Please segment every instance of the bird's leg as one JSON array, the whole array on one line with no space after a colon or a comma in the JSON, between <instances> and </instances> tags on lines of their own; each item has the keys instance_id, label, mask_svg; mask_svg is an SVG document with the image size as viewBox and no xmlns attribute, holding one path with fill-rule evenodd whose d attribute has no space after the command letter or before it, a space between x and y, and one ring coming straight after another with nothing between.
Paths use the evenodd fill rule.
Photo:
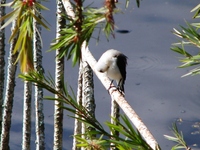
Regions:
<instances>
[{"instance_id":1,"label":"bird's leg","mask_svg":"<svg viewBox=\"0 0 200 150\"><path fill-rule=\"evenodd\" d=\"M114 80L112 80L110 84L110 88L109 86L108 90L111 90L109 89L115 86L112 86L112 84Z\"/></svg>"},{"instance_id":2,"label":"bird's leg","mask_svg":"<svg viewBox=\"0 0 200 150\"><path fill-rule=\"evenodd\" d=\"M110 89L111 87L114 80L112 80L110 84Z\"/></svg>"},{"instance_id":3,"label":"bird's leg","mask_svg":"<svg viewBox=\"0 0 200 150\"><path fill-rule=\"evenodd\" d=\"M122 80L121 78L117 86L118 91L123 95L125 95L123 87L120 87L124 85L121 85Z\"/></svg>"},{"instance_id":4,"label":"bird's leg","mask_svg":"<svg viewBox=\"0 0 200 150\"><path fill-rule=\"evenodd\" d=\"M121 90L121 89L120 86L121 88L120 84L122 80L121 78L119 82L117 85L117 88L120 92Z\"/></svg>"},{"instance_id":5,"label":"bird's leg","mask_svg":"<svg viewBox=\"0 0 200 150\"><path fill-rule=\"evenodd\" d=\"M109 90L113 87L115 86L112 86L112 84L114 80L111 80L110 87L108 88L108 92L109 94Z\"/></svg>"},{"instance_id":6,"label":"bird's leg","mask_svg":"<svg viewBox=\"0 0 200 150\"><path fill-rule=\"evenodd\" d=\"M123 90L120 85L120 84L122 81L122 80L121 78L117 86L117 90L116 88L114 91L118 90L124 97L125 94ZM114 80L112 80L110 84L110 88L109 86L108 91L109 94L109 90L113 87L114 87L116 86L112 86L112 84Z\"/></svg>"}]
</instances>

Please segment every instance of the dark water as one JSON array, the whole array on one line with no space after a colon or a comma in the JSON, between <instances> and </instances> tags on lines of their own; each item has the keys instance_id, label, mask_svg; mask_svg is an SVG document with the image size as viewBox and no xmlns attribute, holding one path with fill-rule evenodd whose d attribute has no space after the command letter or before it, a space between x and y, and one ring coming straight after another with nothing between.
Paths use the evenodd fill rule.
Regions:
<instances>
[{"instance_id":1,"label":"dark water","mask_svg":"<svg viewBox=\"0 0 200 150\"><path fill-rule=\"evenodd\" d=\"M180 56L170 50L171 43L177 42L177 39L171 32L173 28L178 28L179 25L185 25L185 20L190 21L196 21L191 19L193 14L189 11L200 2L197 0L162 0L150 0L152 1L142 0L140 8L137 8L135 1L131 1L128 10L123 10L124 14L115 15L115 20L118 30L128 30L128 33L115 32L116 39L111 38L109 42L102 36L97 46L95 39L91 40L89 47L95 58L98 59L104 51L111 48L119 50L128 56L127 78L125 87L127 100L138 114L147 126L157 140L163 150L169 150L175 143L165 139L163 135L172 135L170 130L172 123L178 120L178 127L182 130L187 143L191 146L197 144L196 149L200 149L200 144L199 125L200 119L199 115L200 111L200 97L199 86L200 88L199 76L180 78L183 74L187 73L188 69L177 69L176 67L180 64L178 60ZM21 149L21 138L22 126L21 122L22 116L23 88L23 83L19 79L17 82L17 91L15 96L14 109L11 132L10 143L11 149ZM45 69L54 74L54 52L48 53L45 51L49 49L49 43L55 36L55 3L51 1L46 3L51 11L44 13L46 20L50 20L51 28L51 32L44 31L43 35L44 39L44 58L43 62ZM102 122L109 120L110 110L110 97L95 75L95 97L97 105L96 112L97 118ZM44 105L45 119L46 124L45 128L46 136L46 149L52 149L53 145L53 107L52 102L45 101ZM72 143L70 135L73 135L73 120L67 117L67 112L64 122L64 134L63 149L71 149ZM66 79L76 92L77 83L77 75L78 67L71 69L71 62L66 62ZM94 5L101 6L103 1L95 1ZM35 135L33 129L32 147L34 148ZM34 126L34 109L33 111L33 128ZM118 6L123 8L124 4ZM45 95L50 95L46 91Z\"/></svg>"}]
</instances>

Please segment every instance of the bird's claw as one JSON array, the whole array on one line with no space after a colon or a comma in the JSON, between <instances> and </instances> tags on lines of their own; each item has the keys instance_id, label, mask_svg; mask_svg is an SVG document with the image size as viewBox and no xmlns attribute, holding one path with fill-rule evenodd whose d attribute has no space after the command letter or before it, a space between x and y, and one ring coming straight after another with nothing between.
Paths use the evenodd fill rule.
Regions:
<instances>
[{"instance_id":1,"label":"bird's claw","mask_svg":"<svg viewBox=\"0 0 200 150\"><path fill-rule=\"evenodd\" d=\"M120 88L121 87L117 87L117 89L121 94L121 95L125 96L124 90L123 92Z\"/></svg>"},{"instance_id":2,"label":"bird's claw","mask_svg":"<svg viewBox=\"0 0 200 150\"><path fill-rule=\"evenodd\" d=\"M117 87L117 88L114 86L110 85L110 86L107 90L109 95L109 92L111 88L116 88L114 89L113 90L111 94L115 91L119 91L121 94L121 95L125 96L125 94L121 89L120 91L120 87Z\"/></svg>"},{"instance_id":3,"label":"bird's claw","mask_svg":"<svg viewBox=\"0 0 200 150\"><path fill-rule=\"evenodd\" d=\"M110 89L116 86L109 85L111 86L107 89L109 95L109 93ZM115 90L114 89L114 91L115 91Z\"/></svg>"}]
</instances>

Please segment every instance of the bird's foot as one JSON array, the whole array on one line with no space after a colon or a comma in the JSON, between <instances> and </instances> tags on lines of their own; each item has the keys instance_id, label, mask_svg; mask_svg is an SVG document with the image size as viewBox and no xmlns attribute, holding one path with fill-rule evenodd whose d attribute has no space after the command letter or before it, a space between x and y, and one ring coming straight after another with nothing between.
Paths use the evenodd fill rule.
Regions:
<instances>
[{"instance_id":1,"label":"bird's foot","mask_svg":"<svg viewBox=\"0 0 200 150\"><path fill-rule=\"evenodd\" d=\"M115 86L110 85L110 86L107 90L109 95L110 92L109 92L111 88L115 88ZM116 91L118 89L113 90ZM112 93L111 92L111 94L112 94Z\"/></svg>"},{"instance_id":2,"label":"bird's foot","mask_svg":"<svg viewBox=\"0 0 200 150\"><path fill-rule=\"evenodd\" d=\"M122 96L124 97L125 95L124 91L121 90L120 87L117 87L117 88L114 86L110 86L107 90L109 95L110 92L109 92L111 88L114 88L111 93L111 94L115 91L119 91Z\"/></svg>"},{"instance_id":3,"label":"bird's foot","mask_svg":"<svg viewBox=\"0 0 200 150\"><path fill-rule=\"evenodd\" d=\"M121 87L117 87L117 89L121 94L121 95L125 96L125 95L124 91L119 88Z\"/></svg>"},{"instance_id":4,"label":"bird's foot","mask_svg":"<svg viewBox=\"0 0 200 150\"><path fill-rule=\"evenodd\" d=\"M114 84L113 86L112 84L114 80L112 80L108 89L107 88L108 94L111 92L109 92L111 88L115 88ZM117 91L115 90L117 89L113 90L113 91ZM112 91L111 95L113 93Z\"/></svg>"}]
</instances>

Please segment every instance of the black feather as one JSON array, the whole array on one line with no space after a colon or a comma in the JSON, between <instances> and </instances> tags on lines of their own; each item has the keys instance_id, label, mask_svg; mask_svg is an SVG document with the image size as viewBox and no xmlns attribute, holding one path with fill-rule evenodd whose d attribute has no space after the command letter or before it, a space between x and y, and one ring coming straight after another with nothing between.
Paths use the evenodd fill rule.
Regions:
<instances>
[{"instance_id":1,"label":"black feather","mask_svg":"<svg viewBox=\"0 0 200 150\"><path fill-rule=\"evenodd\" d=\"M126 70L127 60L127 56L126 56L123 54L119 54L117 58L117 65L119 69L122 76L122 79L119 81L118 86L119 89L124 92L124 86L126 78Z\"/></svg>"}]
</instances>

